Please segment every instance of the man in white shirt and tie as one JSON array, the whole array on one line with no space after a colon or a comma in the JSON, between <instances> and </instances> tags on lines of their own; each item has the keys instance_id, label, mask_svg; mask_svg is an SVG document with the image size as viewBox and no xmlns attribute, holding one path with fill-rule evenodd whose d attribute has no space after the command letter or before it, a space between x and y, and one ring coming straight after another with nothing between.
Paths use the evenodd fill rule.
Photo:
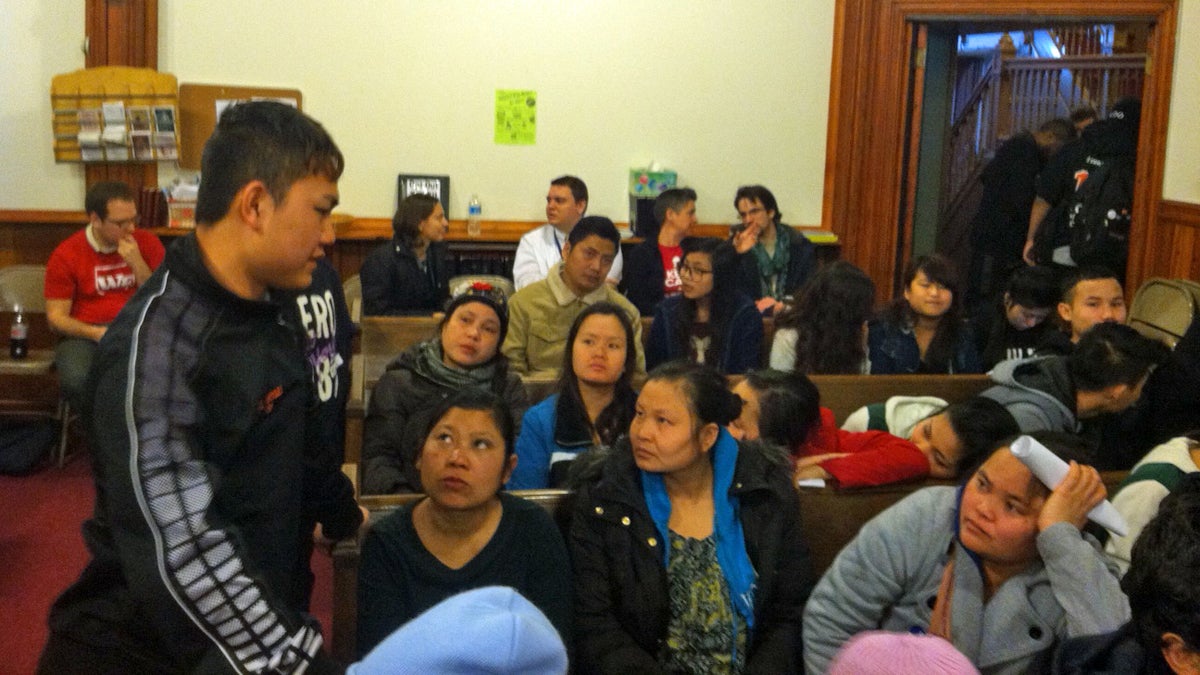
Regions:
<instances>
[{"instance_id":1,"label":"man in white shirt and tie","mask_svg":"<svg viewBox=\"0 0 1200 675\"><path fill-rule=\"evenodd\" d=\"M514 261L513 274L515 288L519 290L529 284L544 279L552 267L562 260L562 247L571 231L587 210L588 192L586 184L576 176L565 175L552 180L546 199L546 209L547 223L523 235L518 245ZM619 248L608 277L608 282L615 286L620 280L623 261Z\"/></svg>"}]
</instances>

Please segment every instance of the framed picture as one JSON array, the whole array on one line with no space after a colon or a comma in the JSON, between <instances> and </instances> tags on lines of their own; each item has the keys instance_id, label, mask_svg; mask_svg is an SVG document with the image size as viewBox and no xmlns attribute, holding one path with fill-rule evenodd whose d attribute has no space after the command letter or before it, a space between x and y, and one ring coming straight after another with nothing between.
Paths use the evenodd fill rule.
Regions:
<instances>
[{"instance_id":1,"label":"framed picture","mask_svg":"<svg viewBox=\"0 0 1200 675\"><path fill-rule=\"evenodd\" d=\"M449 202L450 198L450 176L398 174L398 195L397 206L408 196L412 194L427 194L438 198L448 219L450 212Z\"/></svg>"}]
</instances>

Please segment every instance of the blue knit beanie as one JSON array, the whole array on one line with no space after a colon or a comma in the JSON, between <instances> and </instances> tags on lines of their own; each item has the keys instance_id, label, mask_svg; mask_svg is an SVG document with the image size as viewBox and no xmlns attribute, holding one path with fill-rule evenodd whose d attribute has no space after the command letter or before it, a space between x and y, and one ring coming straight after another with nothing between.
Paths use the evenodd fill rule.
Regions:
<instances>
[{"instance_id":1,"label":"blue knit beanie","mask_svg":"<svg viewBox=\"0 0 1200 675\"><path fill-rule=\"evenodd\" d=\"M566 673L568 663L565 647L556 630L542 612L511 587L491 586L467 591L446 599L397 629L359 662L350 666L346 675L383 675L439 673L447 675L528 673L533 675Z\"/></svg>"}]
</instances>

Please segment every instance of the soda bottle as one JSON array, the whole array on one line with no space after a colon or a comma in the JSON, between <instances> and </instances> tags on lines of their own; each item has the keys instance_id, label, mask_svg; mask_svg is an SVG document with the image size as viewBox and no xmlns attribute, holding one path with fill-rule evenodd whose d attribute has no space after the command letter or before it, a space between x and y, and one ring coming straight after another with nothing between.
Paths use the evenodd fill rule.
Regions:
<instances>
[{"instance_id":1,"label":"soda bottle","mask_svg":"<svg viewBox=\"0 0 1200 675\"><path fill-rule=\"evenodd\" d=\"M27 355L27 339L28 325L24 320L21 308L18 304L14 309L15 314L10 332L10 356L14 359L24 359Z\"/></svg>"},{"instance_id":2,"label":"soda bottle","mask_svg":"<svg viewBox=\"0 0 1200 675\"><path fill-rule=\"evenodd\" d=\"M480 201L476 195L472 195L468 207L467 230L468 236L476 237L481 236L481 222L482 210Z\"/></svg>"}]
</instances>

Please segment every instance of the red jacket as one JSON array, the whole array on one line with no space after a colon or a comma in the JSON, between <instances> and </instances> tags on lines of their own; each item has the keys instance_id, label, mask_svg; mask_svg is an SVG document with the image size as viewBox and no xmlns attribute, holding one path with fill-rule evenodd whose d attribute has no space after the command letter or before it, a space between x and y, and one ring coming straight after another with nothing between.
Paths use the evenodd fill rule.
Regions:
<instances>
[{"instance_id":1,"label":"red jacket","mask_svg":"<svg viewBox=\"0 0 1200 675\"><path fill-rule=\"evenodd\" d=\"M929 474L929 461L916 445L907 440L882 431L849 432L838 428L831 410L822 406L820 410L820 424L811 431L808 440L793 452L794 459L830 453L851 453L845 457L827 460L819 465L830 474L840 487L857 487L882 485L924 478Z\"/></svg>"}]
</instances>

